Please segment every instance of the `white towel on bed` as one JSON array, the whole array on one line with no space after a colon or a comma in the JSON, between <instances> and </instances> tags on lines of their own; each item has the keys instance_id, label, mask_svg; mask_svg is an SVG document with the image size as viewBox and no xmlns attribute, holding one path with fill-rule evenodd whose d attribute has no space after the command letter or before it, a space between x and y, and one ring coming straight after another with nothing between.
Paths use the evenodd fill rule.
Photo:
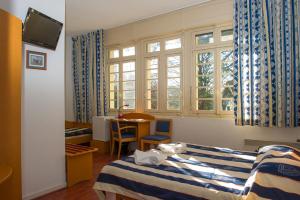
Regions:
<instances>
[{"instance_id":1,"label":"white towel on bed","mask_svg":"<svg viewBox=\"0 0 300 200\"><path fill-rule=\"evenodd\" d=\"M160 149L163 153L172 154L177 154L184 153L186 150L186 144L184 143L172 143L168 144L160 144L158 145L158 149Z\"/></svg>"},{"instance_id":2,"label":"white towel on bed","mask_svg":"<svg viewBox=\"0 0 300 200\"><path fill-rule=\"evenodd\" d=\"M160 165L167 157L168 156L162 153L163 152L156 150L152 149L146 152L141 151L137 150L135 151L134 155L135 163L138 165Z\"/></svg>"}]
</instances>

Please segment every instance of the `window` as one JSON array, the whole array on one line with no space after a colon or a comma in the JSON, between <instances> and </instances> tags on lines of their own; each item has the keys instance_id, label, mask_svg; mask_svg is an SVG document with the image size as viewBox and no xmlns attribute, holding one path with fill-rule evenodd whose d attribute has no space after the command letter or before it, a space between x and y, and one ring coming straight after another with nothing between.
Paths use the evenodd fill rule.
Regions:
<instances>
[{"instance_id":1,"label":"window","mask_svg":"<svg viewBox=\"0 0 300 200\"><path fill-rule=\"evenodd\" d=\"M200 34L196 35L196 44L199 45L210 44L214 43L214 41L213 32L209 32L209 33Z\"/></svg>"},{"instance_id":2,"label":"window","mask_svg":"<svg viewBox=\"0 0 300 200\"><path fill-rule=\"evenodd\" d=\"M227 41L232 41L233 39L233 29L230 29L226 30L222 30L221 33L221 41L224 41L222 42Z\"/></svg>"},{"instance_id":3,"label":"window","mask_svg":"<svg viewBox=\"0 0 300 200\"><path fill-rule=\"evenodd\" d=\"M112 110L117 110L120 106L124 109L132 110L136 108L136 71L135 50L135 46L115 49L109 51L109 79L110 101L109 108ZM122 55L119 54L122 49Z\"/></svg>"},{"instance_id":4,"label":"window","mask_svg":"<svg viewBox=\"0 0 300 200\"><path fill-rule=\"evenodd\" d=\"M145 109L149 111L162 112L173 111L177 112L181 110L182 100L181 93L182 89L181 78L181 69L182 71L181 57L182 49L181 38L175 38L171 39L161 39L157 41L146 43L146 47L145 68L145 82L146 80L145 89ZM160 49L160 44L164 44L164 49Z\"/></svg>"}]
</instances>

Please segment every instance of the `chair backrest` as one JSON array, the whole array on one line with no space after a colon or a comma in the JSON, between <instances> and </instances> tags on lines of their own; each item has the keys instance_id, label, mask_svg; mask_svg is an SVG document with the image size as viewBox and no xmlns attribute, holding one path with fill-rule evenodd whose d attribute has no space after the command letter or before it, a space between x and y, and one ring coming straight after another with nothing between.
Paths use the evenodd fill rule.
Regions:
<instances>
[{"instance_id":1,"label":"chair backrest","mask_svg":"<svg viewBox=\"0 0 300 200\"><path fill-rule=\"evenodd\" d=\"M111 137L113 138L115 134L118 134L118 138L121 138L120 125L118 120L112 119L111 120Z\"/></svg>"},{"instance_id":2,"label":"chair backrest","mask_svg":"<svg viewBox=\"0 0 300 200\"><path fill-rule=\"evenodd\" d=\"M166 135L171 136L172 134L172 119L157 119L156 122L155 134L160 135Z\"/></svg>"},{"instance_id":3,"label":"chair backrest","mask_svg":"<svg viewBox=\"0 0 300 200\"><path fill-rule=\"evenodd\" d=\"M155 117L151 115L143 113L127 113L123 115L122 118L127 119L138 119L151 120L155 120Z\"/></svg>"}]
</instances>

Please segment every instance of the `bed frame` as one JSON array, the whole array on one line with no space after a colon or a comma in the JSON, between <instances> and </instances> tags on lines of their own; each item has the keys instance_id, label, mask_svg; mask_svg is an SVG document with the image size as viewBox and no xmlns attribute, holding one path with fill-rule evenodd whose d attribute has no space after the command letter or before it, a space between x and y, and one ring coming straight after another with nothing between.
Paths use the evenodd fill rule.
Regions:
<instances>
[{"instance_id":1,"label":"bed frame","mask_svg":"<svg viewBox=\"0 0 300 200\"><path fill-rule=\"evenodd\" d=\"M65 138L65 142L71 144L81 144L86 143L91 144L93 137L92 139L92 135L79 135L81 136L76 136L68 138ZM73 128L92 128L92 125L88 123L81 123L77 122L65 121L65 127L66 129Z\"/></svg>"}]
</instances>

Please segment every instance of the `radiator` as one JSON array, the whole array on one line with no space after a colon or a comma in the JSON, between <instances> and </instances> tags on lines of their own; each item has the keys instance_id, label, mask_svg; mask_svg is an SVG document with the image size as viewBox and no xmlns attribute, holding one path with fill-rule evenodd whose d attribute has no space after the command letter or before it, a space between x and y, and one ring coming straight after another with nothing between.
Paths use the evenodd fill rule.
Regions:
<instances>
[{"instance_id":1,"label":"radiator","mask_svg":"<svg viewBox=\"0 0 300 200\"><path fill-rule=\"evenodd\" d=\"M94 116L93 119L93 138L94 140L105 141L109 141L110 139L110 131L109 122L111 118L112 117L102 116Z\"/></svg>"}]
</instances>

